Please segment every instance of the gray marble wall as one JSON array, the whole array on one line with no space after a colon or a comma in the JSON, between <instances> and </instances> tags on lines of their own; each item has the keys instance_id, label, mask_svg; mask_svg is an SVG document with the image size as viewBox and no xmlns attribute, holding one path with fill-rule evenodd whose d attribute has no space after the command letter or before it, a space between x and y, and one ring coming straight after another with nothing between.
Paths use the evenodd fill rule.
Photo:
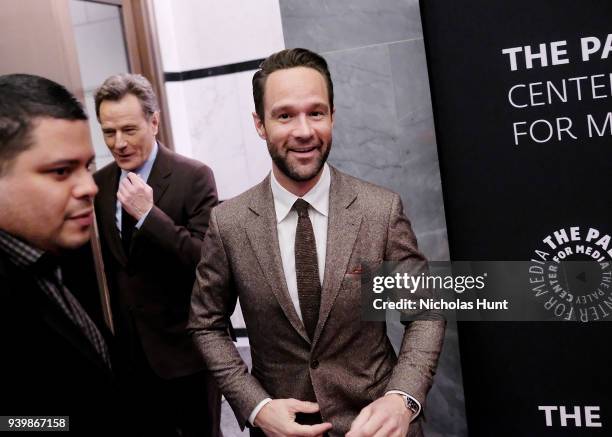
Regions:
<instances>
[{"instance_id":1,"label":"gray marble wall","mask_svg":"<svg viewBox=\"0 0 612 437\"><path fill-rule=\"evenodd\" d=\"M334 85L336 115L333 146L329 162L350 174L394 190L402 196L406 212L412 221L421 249L430 260L448 260L449 254L425 54L418 0L279 0L286 48L304 47L321 53L329 63ZM467 436L456 327L453 323L448 328L443 352L433 388L428 397L426 429L426 436ZM402 334L401 326L392 325L389 334L397 343Z\"/></svg>"}]
</instances>

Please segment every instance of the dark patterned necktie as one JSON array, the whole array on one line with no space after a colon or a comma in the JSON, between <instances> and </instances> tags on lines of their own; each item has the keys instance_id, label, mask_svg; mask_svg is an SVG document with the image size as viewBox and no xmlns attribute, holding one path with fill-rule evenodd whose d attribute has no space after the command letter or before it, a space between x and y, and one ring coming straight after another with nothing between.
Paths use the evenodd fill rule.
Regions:
<instances>
[{"instance_id":1,"label":"dark patterned necktie","mask_svg":"<svg viewBox=\"0 0 612 437\"><path fill-rule=\"evenodd\" d=\"M133 233L137 222L124 208L122 208L121 217L121 234L123 247L126 255L129 255L131 242Z\"/></svg>"},{"instance_id":2,"label":"dark patterned necktie","mask_svg":"<svg viewBox=\"0 0 612 437\"><path fill-rule=\"evenodd\" d=\"M295 245L295 264L299 302L304 325L310 338L313 339L319 315L321 295L321 285L320 283L315 239L312 225L308 213L309 203L299 198L292 207L298 212L298 221L296 230Z\"/></svg>"}]
</instances>

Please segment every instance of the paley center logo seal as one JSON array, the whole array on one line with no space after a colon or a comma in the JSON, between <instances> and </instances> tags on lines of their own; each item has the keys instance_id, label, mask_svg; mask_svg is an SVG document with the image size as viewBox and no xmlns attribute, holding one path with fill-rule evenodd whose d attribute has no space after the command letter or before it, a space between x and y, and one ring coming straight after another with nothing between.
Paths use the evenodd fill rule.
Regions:
<instances>
[{"instance_id":1,"label":"paley center logo seal","mask_svg":"<svg viewBox=\"0 0 612 437\"><path fill-rule=\"evenodd\" d=\"M543 238L541 246L535 250L529 264L529 284L532 295L544 308L552 318L585 322L604 320L612 320L612 238L610 234L594 227L574 226L556 230Z\"/></svg>"}]
</instances>

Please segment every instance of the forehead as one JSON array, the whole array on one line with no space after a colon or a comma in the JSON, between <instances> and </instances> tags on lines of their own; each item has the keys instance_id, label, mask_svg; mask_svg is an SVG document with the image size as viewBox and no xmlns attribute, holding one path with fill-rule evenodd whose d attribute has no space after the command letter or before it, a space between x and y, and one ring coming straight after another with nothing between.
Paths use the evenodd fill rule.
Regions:
<instances>
[{"instance_id":1,"label":"forehead","mask_svg":"<svg viewBox=\"0 0 612 437\"><path fill-rule=\"evenodd\" d=\"M277 106L294 105L312 103L320 103L329 104L329 98L326 81L323 75L318 71L312 68L306 67L297 67L293 68L278 70L270 74L266 79L264 97L264 105L267 110Z\"/></svg>"},{"instance_id":2,"label":"forehead","mask_svg":"<svg viewBox=\"0 0 612 437\"><path fill-rule=\"evenodd\" d=\"M94 153L89 134L88 124L86 120L69 120L50 118L41 118L34 121L31 136L32 146L17 156L16 161L25 165L44 165L62 161L73 161L86 162L90 160Z\"/></svg>"},{"instance_id":3,"label":"forehead","mask_svg":"<svg viewBox=\"0 0 612 437\"><path fill-rule=\"evenodd\" d=\"M100 120L103 123L115 123L121 121L134 121L144 119L144 113L139 99L134 94L127 94L119 100L105 100L101 102L99 110Z\"/></svg>"}]
</instances>

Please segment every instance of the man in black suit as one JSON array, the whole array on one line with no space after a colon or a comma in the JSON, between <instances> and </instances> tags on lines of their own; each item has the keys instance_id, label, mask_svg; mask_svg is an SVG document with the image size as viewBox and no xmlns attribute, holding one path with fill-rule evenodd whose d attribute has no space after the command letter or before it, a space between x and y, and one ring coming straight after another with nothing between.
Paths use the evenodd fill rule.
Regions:
<instances>
[{"instance_id":1,"label":"man in black suit","mask_svg":"<svg viewBox=\"0 0 612 437\"><path fill-rule=\"evenodd\" d=\"M94 155L89 135L87 118L80 103L62 86L45 78L22 74L0 76L0 346L2 350L0 361L0 410L2 414L51 415L70 415L70 430L91 435L121 429L117 424L120 398L113 390L113 377L109 351L110 339L101 320L100 303L93 270L89 278L91 286L79 289L72 286L89 282L70 280L60 260L66 252L81 247L88 241L93 222L93 199L98 190L89 171ZM88 311L76 296L81 296L96 305Z\"/></svg>"},{"instance_id":2,"label":"man in black suit","mask_svg":"<svg viewBox=\"0 0 612 437\"><path fill-rule=\"evenodd\" d=\"M149 82L141 75L126 74L109 77L95 93L96 112L106 143L115 161L97 172L94 177L100 191L94 203L101 237L103 258L116 320L117 335L128 362L129 371L125 378L134 395L133 402L144 414L143 427L150 426L145 431L156 435L215 436L220 434L220 394L203 361L195 351L185 327L188 317L191 292L211 209L217 204L217 193L212 171L205 165L172 152L156 141L160 115L156 97Z\"/></svg>"}]
</instances>

